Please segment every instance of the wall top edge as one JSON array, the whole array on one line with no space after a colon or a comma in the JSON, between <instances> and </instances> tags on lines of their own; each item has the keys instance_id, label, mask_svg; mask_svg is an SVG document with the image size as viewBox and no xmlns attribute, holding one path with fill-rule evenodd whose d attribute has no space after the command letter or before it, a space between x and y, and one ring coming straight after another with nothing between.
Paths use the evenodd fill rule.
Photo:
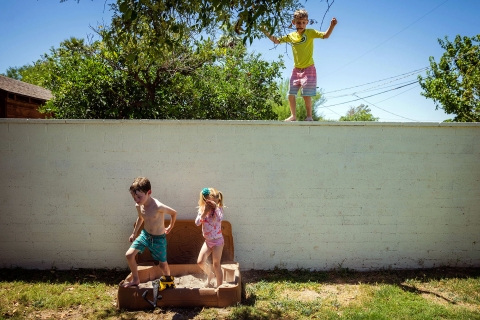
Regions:
<instances>
[{"instance_id":1,"label":"wall top edge","mask_svg":"<svg viewBox=\"0 0 480 320\"><path fill-rule=\"evenodd\" d=\"M291 122L260 120L169 120L147 119L138 120L92 119L39 119L17 118L0 118L0 123L35 124L124 124L144 124L157 125L162 124L167 125L171 124L192 125L253 125L296 126L391 126L446 127L480 127L480 122L460 122L456 123L452 122L387 122L367 121L363 122L359 121L337 121L333 122L319 121L311 122L303 121Z\"/></svg>"}]
</instances>

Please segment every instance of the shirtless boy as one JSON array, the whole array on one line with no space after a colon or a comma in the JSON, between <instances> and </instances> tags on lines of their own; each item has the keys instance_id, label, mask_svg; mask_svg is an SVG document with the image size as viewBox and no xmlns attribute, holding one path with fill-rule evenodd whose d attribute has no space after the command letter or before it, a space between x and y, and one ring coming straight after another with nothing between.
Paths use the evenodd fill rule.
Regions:
<instances>
[{"instance_id":1,"label":"shirtless boy","mask_svg":"<svg viewBox=\"0 0 480 320\"><path fill-rule=\"evenodd\" d=\"M163 204L158 200L151 196L151 185L149 180L144 177L137 177L130 187L130 192L136 204L136 209L139 214L133 231L128 240L133 243L126 253L126 258L130 269L132 273L132 281L123 284L124 287L134 286L140 284L137 265L135 257L138 252L142 253L146 247L149 249L153 258L159 262L159 266L165 277L170 278L170 270L167 262L166 251L167 249L166 236L172 229L176 220L177 211ZM171 220L169 226L165 228L164 221L165 214L171 215ZM140 229L143 220L144 228L135 240L135 236Z\"/></svg>"}]
</instances>

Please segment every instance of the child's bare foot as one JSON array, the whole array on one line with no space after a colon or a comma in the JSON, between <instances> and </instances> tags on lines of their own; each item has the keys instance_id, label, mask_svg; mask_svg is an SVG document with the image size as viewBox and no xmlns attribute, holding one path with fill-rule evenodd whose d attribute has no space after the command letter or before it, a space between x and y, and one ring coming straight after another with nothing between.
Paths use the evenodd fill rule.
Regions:
<instances>
[{"instance_id":1,"label":"child's bare foot","mask_svg":"<svg viewBox=\"0 0 480 320\"><path fill-rule=\"evenodd\" d=\"M296 121L296 117L295 117L292 115L283 121L287 122Z\"/></svg>"},{"instance_id":2,"label":"child's bare foot","mask_svg":"<svg viewBox=\"0 0 480 320\"><path fill-rule=\"evenodd\" d=\"M305 121L313 121L313 118L312 117L309 117L305 118Z\"/></svg>"},{"instance_id":3,"label":"child's bare foot","mask_svg":"<svg viewBox=\"0 0 480 320\"><path fill-rule=\"evenodd\" d=\"M121 284L123 285L121 286L125 288L127 287L140 285L138 284L140 283L138 279L137 280L133 280L129 282Z\"/></svg>"},{"instance_id":4,"label":"child's bare foot","mask_svg":"<svg viewBox=\"0 0 480 320\"><path fill-rule=\"evenodd\" d=\"M212 280L216 277L215 276L213 272L211 273L207 276L207 279L205 285L207 287L213 287L212 283L211 285Z\"/></svg>"}]
</instances>

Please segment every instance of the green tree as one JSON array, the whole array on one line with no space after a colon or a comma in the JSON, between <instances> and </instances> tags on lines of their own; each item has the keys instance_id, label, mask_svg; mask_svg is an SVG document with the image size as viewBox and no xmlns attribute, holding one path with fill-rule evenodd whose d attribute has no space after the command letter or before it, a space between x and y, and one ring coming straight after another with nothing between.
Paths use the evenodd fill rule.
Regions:
<instances>
[{"instance_id":1,"label":"green tree","mask_svg":"<svg viewBox=\"0 0 480 320\"><path fill-rule=\"evenodd\" d=\"M273 111L277 114L277 120L284 120L290 116L290 110L288 98L289 84L290 79L287 78L280 81L278 85L281 98L281 103L273 107ZM312 97L312 117L314 121L325 121L323 114L319 114L318 107L325 102L325 100L322 95L321 92L317 92L316 96ZM306 119L306 108L304 100L301 96L296 96L296 111L297 119Z\"/></svg>"},{"instance_id":2,"label":"green tree","mask_svg":"<svg viewBox=\"0 0 480 320\"><path fill-rule=\"evenodd\" d=\"M102 39L103 46L101 51L102 59L112 68L137 81L139 85L143 87L146 93L145 98L138 102L144 107L154 108L160 104L168 107L170 100L167 88L174 87L181 76L191 75L204 65L213 63L215 59L214 52L214 43L211 39L197 40L198 36L192 29L188 21L175 21L166 29L157 19L150 17L157 12L149 7L128 26L123 25L122 14L116 4L111 6L114 11L111 26L100 26L95 29ZM167 118L168 110L158 109L152 116L159 118ZM165 96L159 93L166 90ZM167 29L169 33L167 38L165 33Z\"/></svg>"},{"instance_id":3,"label":"green tree","mask_svg":"<svg viewBox=\"0 0 480 320\"><path fill-rule=\"evenodd\" d=\"M139 83L146 91L145 99L141 102L141 107L150 110L148 118L203 118L226 119L270 119L273 115L263 100L274 101L278 98L272 97L272 78L279 77L279 63L263 63L259 57L247 56L245 47L237 37L227 31L226 35L220 38L217 45L213 40L214 33L204 39L209 34L199 35L199 28L188 15L195 15L195 12L180 3L176 3L176 10L188 12L186 16L179 15L166 26L162 19L167 19L163 11L157 18L159 2L150 2L146 1L138 4L139 13L135 19L125 24L125 14L121 13L122 5L111 5L114 12L111 27L99 26L95 31L101 36L104 47L102 58L114 69L125 74ZM249 74L248 81L242 81Z\"/></svg>"},{"instance_id":4,"label":"green tree","mask_svg":"<svg viewBox=\"0 0 480 320\"><path fill-rule=\"evenodd\" d=\"M41 85L41 79L43 79L46 71L45 67L37 61L32 64L27 64L23 66L19 67L9 67L3 75L11 78L32 84L37 85Z\"/></svg>"},{"instance_id":5,"label":"green tree","mask_svg":"<svg viewBox=\"0 0 480 320\"><path fill-rule=\"evenodd\" d=\"M362 104L357 107L351 107L347 112L345 116L341 116L339 120L340 121L378 121L379 119L378 117L374 117L371 112L371 109L367 106L363 104Z\"/></svg>"},{"instance_id":6,"label":"green tree","mask_svg":"<svg viewBox=\"0 0 480 320\"><path fill-rule=\"evenodd\" d=\"M276 119L271 107L280 103L280 98L276 81L280 76L280 69L284 66L282 61L270 63L262 60L260 55L250 54L238 38L231 36L224 36L214 47L209 40L198 46L199 56L206 47L213 59L194 68L177 59L161 60L158 64L143 62L148 66L157 66L156 69L129 70L120 50L111 50L101 40L88 45L81 39L72 38L61 43L59 48L55 49L27 69L40 71L34 76L33 72L28 75L30 80L51 90L54 96L41 111L52 113L57 118L126 118L130 119L149 118L174 119ZM115 65L112 57L117 57L119 62ZM150 92L148 85L154 84ZM155 78L161 78L157 85Z\"/></svg>"},{"instance_id":7,"label":"green tree","mask_svg":"<svg viewBox=\"0 0 480 320\"><path fill-rule=\"evenodd\" d=\"M17 67L9 67L4 74L2 72L2 75L18 80L22 80L22 74L27 68L32 67L29 65L23 65L25 66Z\"/></svg>"},{"instance_id":8,"label":"green tree","mask_svg":"<svg viewBox=\"0 0 480 320\"><path fill-rule=\"evenodd\" d=\"M51 113L57 118L103 119L108 118L131 118L141 114L141 109L138 108L138 101L142 95L142 89L137 82L114 69L104 62L101 57L102 43L97 41L89 45L85 44L83 39L71 38L62 42L57 49L52 48L50 54L46 54L41 60L37 61L35 65L42 69L43 73L37 74L37 82L42 86L51 90L54 98L47 102L41 111Z\"/></svg>"},{"instance_id":9,"label":"green tree","mask_svg":"<svg viewBox=\"0 0 480 320\"><path fill-rule=\"evenodd\" d=\"M276 114L272 111L272 107L281 103L281 99L276 82L280 75L280 70L283 66L283 61L273 62L267 62L261 59L261 55L249 53L239 38L231 35L226 35L219 40L215 54L216 60L214 64L206 64L196 72L179 83L179 92L184 92L184 100L177 110L183 113L175 116L178 118L213 119L234 119L249 120L260 119L267 120L276 119ZM188 108L194 113L184 112L184 108Z\"/></svg>"},{"instance_id":10,"label":"green tree","mask_svg":"<svg viewBox=\"0 0 480 320\"><path fill-rule=\"evenodd\" d=\"M450 42L446 36L444 40L438 39L439 44L446 51L440 59L439 63L435 62L434 58L430 56L430 67L425 78L418 76L420 85L425 92L420 93L427 98L433 99L436 105L436 111L440 108L444 110L447 114L455 114L453 121L462 122L480 122L480 34L471 38L467 37L456 36L454 42Z\"/></svg>"},{"instance_id":11,"label":"green tree","mask_svg":"<svg viewBox=\"0 0 480 320\"><path fill-rule=\"evenodd\" d=\"M135 28L137 23L141 23L147 19L151 28L162 34L163 41L156 45L176 46L178 39L175 34L179 32L178 25L188 24L193 32L206 33L215 28L233 30L242 35L244 43L248 41L252 42L254 37L263 36L259 31L259 26L263 26L272 31L290 25L292 14L294 10L302 6L299 0L191 0L187 1L169 0L106 0L112 6L116 6L120 14L116 26L125 31ZM324 1L330 6L330 0L319 0ZM63 3L68 0L59 0Z\"/></svg>"}]
</instances>

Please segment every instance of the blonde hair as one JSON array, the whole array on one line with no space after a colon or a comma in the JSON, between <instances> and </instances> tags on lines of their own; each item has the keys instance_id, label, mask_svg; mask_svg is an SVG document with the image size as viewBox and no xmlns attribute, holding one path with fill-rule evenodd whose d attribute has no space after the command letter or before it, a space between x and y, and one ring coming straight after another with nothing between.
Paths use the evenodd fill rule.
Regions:
<instances>
[{"instance_id":1,"label":"blonde hair","mask_svg":"<svg viewBox=\"0 0 480 320\"><path fill-rule=\"evenodd\" d=\"M219 191L214 188L205 188L200 191L198 205L199 205L199 209L205 207L206 201L207 200L209 196L218 197L219 199L218 205L221 209L224 206L223 201L223 194ZM207 193L208 190L208 195Z\"/></svg>"},{"instance_id":2,"label":"blonde hair","mask_svg":"<svg viewBox=\"0 0 480 320\"><path fill-rule=\"evenodd\" d=\"M304 9L299 9L295 11L293 17L294 20L307 19L308 21L308 12Z\"/></svg>"}]
</instances>

